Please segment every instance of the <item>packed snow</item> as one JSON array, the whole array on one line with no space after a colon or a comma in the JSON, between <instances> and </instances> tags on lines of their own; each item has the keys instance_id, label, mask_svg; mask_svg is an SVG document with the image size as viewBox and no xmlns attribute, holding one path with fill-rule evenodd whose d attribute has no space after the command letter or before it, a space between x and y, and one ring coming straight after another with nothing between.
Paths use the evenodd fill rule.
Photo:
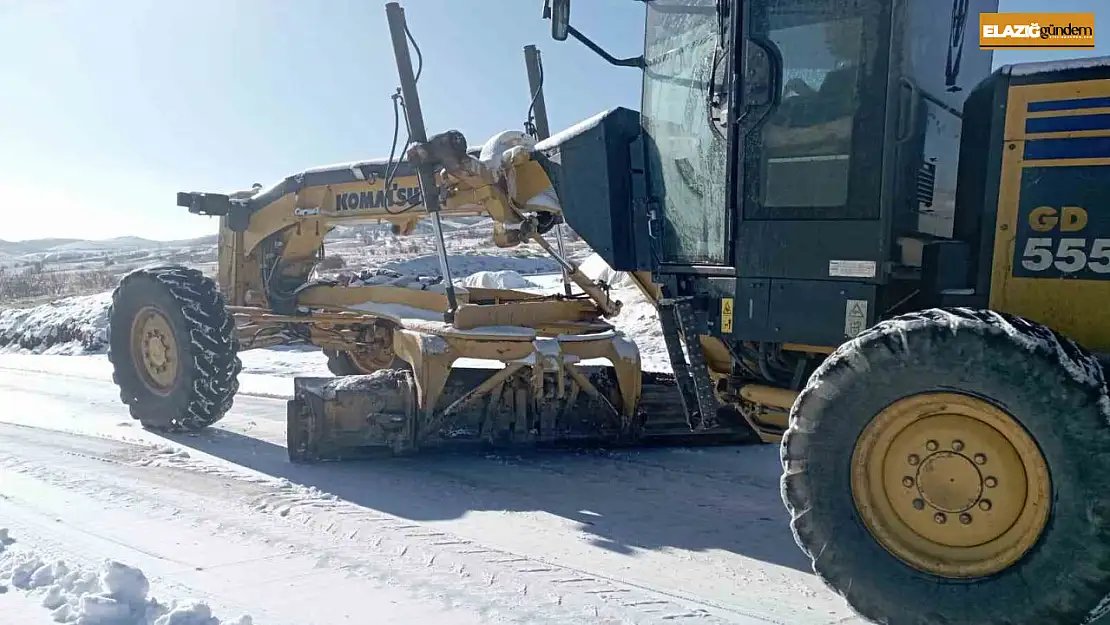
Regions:
<instances>
[{"instance_id":1,"label":"packed snow","mask_svg":"<svg viewBox=\"0 0 1110 625\"><path fill-rule=\"evenodd\" d=\"M535 147L538 152L555 148L572 138L582 134L595 128L601 124L604 120L614 109L608 109L563 130L537 143Z\"/></svg>"},{"instance_id":2,"label":"packed snow","mask_svg":"<svg viewBox=\"0 0 1110 625\"><path fill-rule=\"evenodd\" d=\"M10 601L14 604L19 600L22 619L33 617L27 606L35 603L48 613L52 622L91 625L253 625L249 614L224 622L213 616L211 608L203 601L176 601L165 605L150 596L150 582L142 571L119 562L106 559L97 570L86 570L62 560L45 557L16 545L6 529L0 527L0 608L5 606L9 592L23 595Z\"/></svg>"},{"instance_id":3,"label":"packed snow","mask_svg":"<svg viewBox=\"0 0 1110 625\"><path fill-rule=\"evenodd\" d=\"M286 451L286 405L296 376L331 378L323 353L314 346L294 345L244 351L235 407L214 427L190 435L161 434L138 427L120 403L105 345L110 294L82 290L83 296L55 300L27 299L0 314L0 392L8 409L0 413L0 520L20 540L0 553L0 621L23 625L69 622L87 625L321 625L372 620L383 625L424 622L458 625L529 623L548 625L631 622L649 625L694 622L704 625L822 625L854 623L842 600L820 585L792 540L777 492L777 451L770 447L700 450L577 451L552 455L500 454L309 466L291 464ZM459 219L448 242L453 279L460 288L510 288L538 294L561 293L565 287L557 264L536 248L495 249L488 243L488 226ZM319 278L430 290L442 288L437 257L411 250L403 239L360 230L330 239L327 256L343 258ZM604 281L624 306L612 325L638 345L645 370L669 370L655 308L624 274L612 270L579 241L568 240L568 257L589 276ZM544 357L555 354L554 340L539 340L536 347ZM760 583L760 594L736 591ZM463 358L455 366L483 366ZM177 262L156 256L143 262Z\"/></svg>"},{"instance_id":4,"label":"packed snow","mask_svg":"<svg viewBox=\"0 0 1110 625\"><path fill-rule=\"evenodd\" d=\"M232 412L214 428L194 435L161 436L130 424L112 382L0 369L0 390L7 406L35 406L0 412L0 520L47 565L61 558L71 570L99 572L107 559L142 570L158 602L201 600L222 620L245 614L266 625L327 625L368 622L393 625L414 623L576 625L611 623L727 625L856 625L840 599L821 586L794 545L778 494L775 447L579 451L550 454L469 454L300 466L285 457L285 402L240 396ZM0 594L0 622L43 625L50 619L14 621L4 596ZM24 599L31 595L21 589L7 594Z\"/></svg>"}]
</instances>

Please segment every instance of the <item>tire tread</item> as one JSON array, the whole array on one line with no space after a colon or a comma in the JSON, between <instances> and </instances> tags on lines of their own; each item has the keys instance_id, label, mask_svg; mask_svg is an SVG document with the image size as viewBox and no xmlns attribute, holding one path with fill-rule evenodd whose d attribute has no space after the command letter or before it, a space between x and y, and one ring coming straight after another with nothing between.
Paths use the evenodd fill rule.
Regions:
<instances>
[{"instance_id":1,"label":"tire tread","mask_svg":"<svg viewBox=\"0 0 1110 625\"><path fill-rule=\"evenodd\" d=\"M116 350L114 341L109 337L108 358L113 367L113 379L120 388L121 401L129 406L130 415L152 429L171 431L199 431L220 420L231 408L239 388L238 376L242 369L235 322L216 283L195 269L177 265L162 265L135 270L124 277L113 292L109 318L129 300L144 297L153 283L163 288L178 305L184 324L185 337L177 336L179 353L190 372L190 388L174 405L173 413L154 416L141 388L127 388L130 377L122 374L123 370L136 367L129 350Z\"/></svg>"},{"instance_id":2,"label":"tire tread","mask_svg":"<svg viewBox=\"0 0 1110 625\"><path fill-rule=\"evenodd\" d=\"M924 310L881 322L840 347L815 371L793 407L781 448L781 492L796 543L810 558L814 572L863 616L886 625L937 625L974 622L978 625L1007 625L1051 623L1085 623L1102 598L1110 594L1110 503L1102 496L1110 487L1110 409L1105 374L1097 358L1073 341L1044 326L1019 317L991 311L960 308ZM992 577L966 581L944 580L913 570L886 552L869 536L845 491L855 437L874 413L870 409L852 425L839 422L853 420L851 407L871 401L858 399L861 392L881 388L882 398L898 392L885 387L916 389L915 375L944 370L956 371L952 390L959 392L960 383L1004 389L1019 385L1036 391L1040 399L1022 401L1039 409L1023 413L1019 419L1041 446L1053 475L1053 515L1039 545L1012 567ZM1059 572L1052 586L1037 584L1036 591L1026 581L1027 563L1037 559L1037 577L1050 570ZM1062 507L1072 512L1062 519L1057 513Z\"/></svg>"}]
</instances>

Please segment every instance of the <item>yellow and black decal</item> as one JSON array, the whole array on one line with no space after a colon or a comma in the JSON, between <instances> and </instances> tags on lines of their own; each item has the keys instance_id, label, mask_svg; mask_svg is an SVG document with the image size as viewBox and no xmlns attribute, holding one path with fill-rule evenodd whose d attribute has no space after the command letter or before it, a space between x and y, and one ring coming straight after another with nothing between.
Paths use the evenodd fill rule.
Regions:
<instances>
[{"instance_id":1,"label":"yellow and black decal","mask_svg":"<svg viewBox=\"0 0 1110 625\"><path fill-rule=\"evenodd\" d=\"M731 334L733 331L734 303L734 299L730 297L720 299L720 330L722 334Z\"/></svg>"},{"instance_id":2,"label":"yellow and black decal","mask_svg":"<svg viewBox=\"0 0 1110 625\"><path fill-rule=\"evenodd\" d=\"M1110 279L1110 221L1105 211L1093 211L1080 205L1054 206L1037 202L1034 198L1053 195L1051 188L1069 185L1090 189L1100 175L1105 181L1106 173L1084 168L1047 168L1041 171L1031 168L1023 172L1022 199L1019 209L1018 232L1013 269L1013 276L1037 278L1065 278L1103 280ZM1091 223L1092 213L1096 221Z\"/></svg>"},{"instance_id":3,"label":"yellow and black decal","mask_svg":"<svg viewBox=\"0 0 1110 625\"><path fill-rule=\"evenodd\" d=\"M1110 318L1096 313L1110 301L1110 78L1036 84L1012 84L1008 90L1004 148L1002 157L990 305L995 309L1022 315L1046 324L1099 351L1110 350Z\"/></svg>"},{"instance_id":4,"label":"yellow and black decal","mask_svg":"<svg viewBox=\"0 0 1110 625\"><path fill-rule=\"evenodd\" d=\"M388 188L383 185L374 184L363 190L336 193L334 210L339 213L353 211L405 207L422 204L421 190L416 179L413 177L403 180L404 186L394 182Z\"/></svg>"}]
</instances>

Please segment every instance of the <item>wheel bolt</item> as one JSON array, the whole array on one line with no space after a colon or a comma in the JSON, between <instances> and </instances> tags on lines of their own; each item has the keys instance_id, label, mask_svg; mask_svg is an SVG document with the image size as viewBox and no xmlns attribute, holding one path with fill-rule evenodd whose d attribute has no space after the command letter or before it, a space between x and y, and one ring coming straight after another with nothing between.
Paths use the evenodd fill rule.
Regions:
<instances>
[{"instance_id":1,"label":"wheel bolt","mask_svg":"<svg viewBox=\"0 0 1110 625\"><path fill-rule=\"evenodd\" d=\"M952 443L952 449L957 452L962 451L964 447L964 443L959 440L954 440Z\"/></svg>"},{"instance_id":2,"label":"wheel bolt","mask_svg":"<svg viewBox=\"0 0 1110 625\"><path fill-rule=\"evenodd\" d=\"M926 444L926 449L929 451L936 451L939 446L938 442L933 440L929 440Z\"/></svg>"},{"instance_id":3,"label":"wheel bolt","mask_svg":"<svg viewBox=\"0 0 1110 625\"><path fill-rule=\"evenodd\" d=\"M913 500L912 504L915 509L920 511L924 509L926 503L922 499L918 498Z\"/></svg>"},{"instance_id":4,"label":"wheel bolt","mask_svg":"<svg viewBox=\"0 0 1110 625\"><path fill-rule=\"evenodd\" d=\"M934 516L935 523L942 524L946 523L947 519L946 514L937 512Z\"/></svg>"},{"instance_id":5,"label":"wheel bolt","mask_svg":"<svg viewBox=\"0 0 1110 625\"><path fill-rule=\"evenodd\" d=\"M978 506L981 510L985 511L989 511L992 507L991 501L985 499L980 501Z\"/></svg>"},{"instance_id":6,"label":"wheel bolt","mask_svg":"<svg viewBox=\"0 0 1110 625\"><path fill-rule=\"evenodd\" d=\"M912 477L908 476L904 477L902 482L904 487L910 488L914 485L914 481Z\"/></svg>"},{"instance_id":7,"label":"wheel bolt","mask_svg":"<svg viewBox=\"0 0 1110 625\"><path fill-rule=\"evenodd\" d=\"M998 482L997 478L992 476L988 476L984 481L985 486L989 488L993 488L997 486Z\"/></svg>"},{"instance_id":8,"label":"wheel bolt","mask_svg":"<svg viewBox=\"0 0 1110 625\"><path fill-rule=\"evenodd\" d=\"M920 460L919 456L915 454L911 454L908 458L908 462L911 466L915 466L919 464Z\"/></svg>"},{"instance_id":9,"label":"wheel bolt","mask_svg":"<svg viewBox=\"0 0 1110 625\"><path fill-rule=\"evenodd\" d=\"M961 523L965 525L969 525L972 521L971 515L966 513L962 513L959 517Z\"/></svg>"},{"instance_id":10,"label":"wheel bolt","mask_svg":"<svg viewBox=\"0 0 1110 625\"><path fill-rule=\"evenodd\" d=\"M979 465L984 465L987 461L987 457L984 455L986 454L978 453L974 455L974 462Z\"/></svg>"}]
</instances>

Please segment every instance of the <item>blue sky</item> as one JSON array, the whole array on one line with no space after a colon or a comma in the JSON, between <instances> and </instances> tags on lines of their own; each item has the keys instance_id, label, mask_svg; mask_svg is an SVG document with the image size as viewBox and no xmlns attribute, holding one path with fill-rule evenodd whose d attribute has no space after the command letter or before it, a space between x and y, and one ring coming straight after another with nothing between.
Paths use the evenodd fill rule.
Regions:
<instances>
[{"instance_id":1,"label":"blue sky","mask_svg":"<svg viewBox=\"0 0 1110 625\"><path fill-rule=\"evenodd\" d=\"M94 238L133 235L159 239L185 238L215 232L215 222L174 206L176 190L230 190L268 183L310 166L388 155L393 126L391 95L398 81L381 0L0 0L0 194L8 214L0 239L18 240L48 236ZM578 43L551 41L548 23L540 18L541 0L408 0L402 2L425 61L420 94L429 130L461 129L475 145L501 130L521 127L529 101L522 47L533 42L543 51L547 81L545 86L552 126L557 130L615 104L638 109L639 72L609 66ZM573 23L618 56L632 56L642 51L643 4L629 0L579 0L573 3ZM1091 11L1106 0L1054 0L1053 11ZM1003 11L1043 11L1041 0L1001 0ZM996 54L996 63L1075 54L1010 52ZM1104 17L1098 32L1110 32ZM1106 44L1091 54L1105 54Z\"/></svg>"}]
</instances>

